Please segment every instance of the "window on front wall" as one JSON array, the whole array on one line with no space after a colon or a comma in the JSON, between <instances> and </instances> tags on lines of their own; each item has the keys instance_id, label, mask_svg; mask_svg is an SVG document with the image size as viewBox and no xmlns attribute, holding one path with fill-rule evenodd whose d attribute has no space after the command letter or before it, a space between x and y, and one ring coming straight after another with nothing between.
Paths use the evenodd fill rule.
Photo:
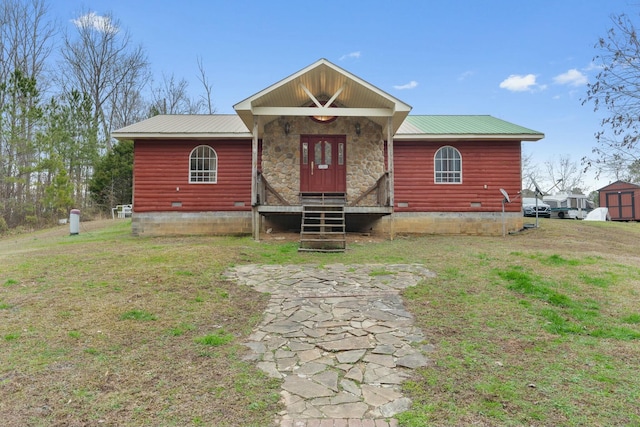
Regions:
<instances>
[{"instance_id":1,"label":"window on front wall","mask_svg":"<svg viewBox=\"0 0 640 427\"><path fill-rule=\"evenodd\" d=\"M193 149L190 155L190 164L189 183L217 183L217 155L214 149L206 145L202 145Z\"/></svg>"},{"instance_id":2,"label":"window on front wall","mask_svg":"<svg viewBox=\"0 0 640 427\"><path fill-rule=\"evenodd\" d=\"M455 148L450 146L446 146L439 149L436 153L434 159L434 167L435 183L462 183L462 164L460 152Z\"/></svg>"}]
</instances>

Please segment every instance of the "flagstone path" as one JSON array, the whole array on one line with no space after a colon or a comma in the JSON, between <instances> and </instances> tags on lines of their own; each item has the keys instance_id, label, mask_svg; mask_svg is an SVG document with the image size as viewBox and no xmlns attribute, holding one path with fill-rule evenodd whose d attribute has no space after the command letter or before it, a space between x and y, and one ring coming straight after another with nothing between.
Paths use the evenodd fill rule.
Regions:
<instances>
[{"instance_id":1,"label":"flagstone path","mask_svg":"<svg viewBox=\"0 0 640 427\"><path fill-rule=\"evenodd\" d=\"M252 360L269 376L283 380L281 396L286 409L277 416L276 425L283 427L392 427L397 425L394 415L410 408L411 400L401 394L400 384L412 374L410 370L430 364L426 355L433 349L419 329L414 326L411 314L404 308L399 291L436 275L421 265L384 265L380 264L356 265L321 265L284 266L246 265L233 268L226 272L226 277L272 295L263 319L245 344L252 351L246 360Z\"/></svg>"}]
</instances>

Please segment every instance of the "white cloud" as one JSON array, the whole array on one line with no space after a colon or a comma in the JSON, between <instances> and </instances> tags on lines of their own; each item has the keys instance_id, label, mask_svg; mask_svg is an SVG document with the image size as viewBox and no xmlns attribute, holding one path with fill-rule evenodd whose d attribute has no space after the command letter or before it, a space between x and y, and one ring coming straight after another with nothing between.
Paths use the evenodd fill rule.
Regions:
<instances>
[{"instance_id":1,"label":"white cloud","mask_svg":"<svg viewBox=\"0 0 640 427\"><path fill-rule=\"evenodd\" d=\"M359 51L355 51L357 52L352 52L344 55L340 57L340 60L353 59L359 59L361 55L361 52Z\"/></svg>"},{"instance_id":2,"label":"white cloud","mask_svg":"<svg viewBox=\"0 0 640 427\"><path fill-rule=\"evenodd\" d=\"M94 12L90 12L77 18L72 20L75 26L82 29L93 29L100 32L109 33L118 33L118 27L113 24L110 17L106 16L99 16Z\"/></svg>"},{"instance_id":3,"label":"white cloud","mask_svg":"<svg viewBox=\"0 0 640 427\"><path fill-rule=\"evenodd\" d=\"M506 79L500 83L499 87L511 91L517 92L532 91L537 88L542 89L546 87L536 84L536 76L533 74L528 74L526 75L511 75Z\"/></svg>"},{"instance_id":4,"label":"white cloud","mask_svg":"<svg viewBox=\"0 0 640 427\"><path fill-rule=\"evenodd\" d=\"M555 83L559 84L563 84L574 86L580 86L588 84L588 79L586 75L576 69L571 69L564 73L557 76L553 79Z\"/></svg>"},{"instance_id":5,"label":"white cloud","mask_svg":"<svg viewBox=\"0 0 640 427\"><path fill-rule=\"evenodd\" d=\"M465 80L470 77L474 75L476 73L473 71L465 71L467 72L463 72L458 78L459 81Z\"/></svg>"},{"instance_id":6,"label":"white cloud","mask_svg":"<svg viewBox=\"0 0 640 427\"><path fill-rule=\"evenodd\" d=\"M603 69L604 68L602 64L597 64L593 62L590 62L588 66L582 70L587 71L591 71L596 70L598 71Z\"/></svg>"},{"instance_id":7,"label":"white cloud","mask_svg":"<svg viewBox=\"0 0 640 427\"><path fill-rule=\"evenodd\" d=\"M398 90L401 90L412 89L418 86L418 82L414 81L410 81L409 83L402 85L394 85L393 87Z\"/></svg>"}]
</instances>

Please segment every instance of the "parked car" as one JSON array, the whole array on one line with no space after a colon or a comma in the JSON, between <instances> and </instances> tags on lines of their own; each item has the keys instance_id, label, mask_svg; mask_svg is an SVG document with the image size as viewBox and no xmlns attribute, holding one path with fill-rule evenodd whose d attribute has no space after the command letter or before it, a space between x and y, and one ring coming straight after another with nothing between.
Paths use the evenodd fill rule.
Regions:
<instances>
[{"instance_id":1,"label":"parked car","mask_svg":"<svg viewBox=\"0 0 640 427\"><path fill-rule=\"evenodd\" d=\"M549 204L545 203L539 199L537 199L537 205L536 202L536 198L522 198L522 205L523 213L525 217L536 217L536 207L537 209L538 217L550 218L551 214L551 208Z\"/></svg>"}]
</instances>

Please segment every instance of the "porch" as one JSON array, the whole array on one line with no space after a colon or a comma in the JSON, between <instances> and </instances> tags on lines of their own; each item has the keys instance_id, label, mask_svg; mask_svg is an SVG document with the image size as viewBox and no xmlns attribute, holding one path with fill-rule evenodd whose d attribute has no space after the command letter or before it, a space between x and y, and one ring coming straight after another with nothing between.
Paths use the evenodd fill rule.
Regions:
<instances>
[{"instance_id":1,"label":"porch","mask_svg":"<svg viewBox=\"0 0 640 427\"><path fill-rule=\"evenodd\" d=\"M251 200L253 238L259 240L263 219L285 218L301 227L305 205L302 200L307 193L342 193L344 201L342 206L346 230L353 219L363 216L383 217L393 212L393 136L408 115L411 107L359 78L325 60L321 60L234 105L237 114L252 134Z\"/></svg>"},{"instance_id":2,"label":"porch","mask_svg":"<svg viewBox=\"0 0 640 427\"><path fill-rule=\"evenodd\" d=\"M385 173L369 188L357 197L353 198L349 201L346 193L322 192L299 192L297 203L290 203L273 188L262 174L258 173L256 187L258 193L256 197L258 204L254 208L254 238L259 241L261 230L273 230L300 233L300 251L343 252L346 247L346 233L351 232L370 233L374 228L374 224L384 216L390 215L393 211L390 201L389 174Z\"/></svg>"},{"instance_id":3,"label":"porch","mask_svg":"<svg viewBox=\"0 0 640 427\"><path fill-rule=\"evenodd\" d=\"M392 213L389 172L383 173L374 184L351 200L346 193L334 192L298 192L298 204L290 203L271 185L261 172L257 172L255 187L257 191L256 198L256 206L259 213L264 215L275 214L301 214L305 204L313 204L336 203L344 205L345 214L373 214L386 215Z\"/></svg>"}]
</instances>

